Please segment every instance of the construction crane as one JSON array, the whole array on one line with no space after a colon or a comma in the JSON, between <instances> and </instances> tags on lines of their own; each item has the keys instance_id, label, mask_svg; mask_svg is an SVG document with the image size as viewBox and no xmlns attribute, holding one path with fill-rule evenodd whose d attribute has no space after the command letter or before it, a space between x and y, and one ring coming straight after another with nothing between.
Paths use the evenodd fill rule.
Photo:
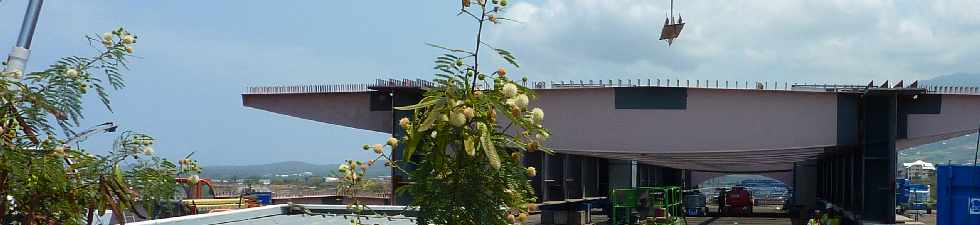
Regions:
<instances>
[{"instance_id":1,"label":"construction crane","mask_svg":"<svg viewBox=\"0 0 980 225\"><path fill-rule=\"evenodd\" d=\"M674 39L678 38L685 24L682 18L679 14L676 20L675 20L673 12L673 0L671 0L669 13L665 21L660 38L660 40L665 40L668 44L668 46L671 46Z\"/></svg>"}]
</instances>

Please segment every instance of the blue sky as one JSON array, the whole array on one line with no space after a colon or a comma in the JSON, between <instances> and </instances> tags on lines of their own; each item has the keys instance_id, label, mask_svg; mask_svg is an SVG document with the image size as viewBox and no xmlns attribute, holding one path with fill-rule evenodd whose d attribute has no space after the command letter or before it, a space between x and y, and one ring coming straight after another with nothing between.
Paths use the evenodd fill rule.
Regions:
<instances>
[{"instance_id":1,"label":"blue sky","mask_svg":"<svg viewBox=\"0 0 980 225\"><path fill-rule=\"evenodd\" d=\"M424 45L427 41L457 47L470 47L475 29L465 17L456 16L459 1L108 1L47 0L38 24L29 69L37 70L65 55L90 55L93 51L83 37L123 26L140 36L132 69L126 75L128 87L113 94L114 113L106 112L94 98L89 98L83 127L115 120L127 129L145 132L158 138L157 153L172 159L194 151L204 165L252 164L293 160L329 164L349 158L367 159L370 155L357 149L363 144L383 141L386 135L283 116L241 106L240 92L249 85L314 84L369 82L376 78L430 78L432 58L440 52ZM513 50L524 66L515 72L535 80L645 78L800 81L862 84L868 80L922 79L957 72L980 72L980 18L978 1L893 2L889 1L678 1L676 9L689 22L679 40L669 49L658 37L668 1L612 0L516 1L505 15L522 22L492 26L485 37L497 46ZM1 0L0 13L0 50L6 53L15 40L27 0ZM93 149L109 147L111 134L91 138L84 146ZM502 63L488 58L487 64Z\"/></svg>"}]
</instances>

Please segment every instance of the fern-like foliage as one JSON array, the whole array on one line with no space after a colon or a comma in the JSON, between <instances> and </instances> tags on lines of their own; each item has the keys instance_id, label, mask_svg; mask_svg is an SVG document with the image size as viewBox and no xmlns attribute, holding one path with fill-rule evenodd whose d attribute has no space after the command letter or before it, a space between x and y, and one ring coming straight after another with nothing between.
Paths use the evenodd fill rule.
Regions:
<instances>
[{"instance_id":1,"label":"fern-like foliage","mask_svg":"<svg viewBox=\"0 0 980 225\"><path fill-rule=\"evenodd\" d=\"M480 65L481 47L489 47L513 68L520 67L515 56L509 51L493 47L482 41L480 35L485 28L504 20L500 16L509 1L463 0L460 15L470 15L479 26L474 50L450 48L434 44L427 44L444 52L434 60L435 86L428 89L419 103L394 109L412 112L412 116L400 119L399 124L405 131L405 137L392 137L386 142L390 151L400 151L401 159L394 159L377 144L364 146L365 150L373 150L390 165L409 176L410 184L396 191L409 194L412 200L411 206L418 207L418 224L487 224L500 225L524 222L529 214L536 210L535 195L528 178L536 176L536 169L522 164L525 154L538 151L551 152L540 145L551 134L542 124L544 110L528 106L535 96L534 92L511 79L506 67L502 66L491 72L481 72ZM357 213L364 212L364 206L351 207Z\"/></svg>"},{"instance_id":2,"label":"fern-like foliage","mask_svg":"<svg viewBox=\"0 0 980 225\"><path fill-rule=\"evenodd\" d=\"M111 111L109 91L125 87L122 72L127 69L127 58L131 57L136 36L120 28L115 30L87 38L98 51L97 55L89 57L74 56L61 58L44 70L25 74L18 70L0 73L0 197L7 198L0 202L0 224L91 224L95 215L103 215L110 208L118 220L127 210L145 218L144 212L153 212L154 201L173 198L174 178L179 172L173 164L153 156L153 138L144 134L124 132L115 143L109 155L94 155L71 145L70 139L76 135L74 131L84 118L82 98L94 91L107 109ZM120 164L127 160L138 160L134 170L124 170ZM130 210L139 207L145 210Z\"/></svg>"}]
</instances>

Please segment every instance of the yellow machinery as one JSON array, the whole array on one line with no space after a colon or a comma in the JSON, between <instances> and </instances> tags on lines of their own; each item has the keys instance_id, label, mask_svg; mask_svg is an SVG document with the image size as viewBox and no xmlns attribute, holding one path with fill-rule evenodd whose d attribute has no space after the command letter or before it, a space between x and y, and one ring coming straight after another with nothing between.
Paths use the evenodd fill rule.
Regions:
<instances>
[{"instance_id":1,"label":"yellow machinery","mask_svg":"<svg viewBox=\"0 0 980 225\"><path fill-rule=\"evenodd\" d=\"M190 214L208 213L212 212L255 207L259 207L259 203L253 198L242 196L231 198L224 198L220 199L215 196L212 183L207 179L202 179L191 185L186 178L178 178L177 182L183 185L186 199L181 200L182 205L188 209Z\"/></svg>"}]
</instances>

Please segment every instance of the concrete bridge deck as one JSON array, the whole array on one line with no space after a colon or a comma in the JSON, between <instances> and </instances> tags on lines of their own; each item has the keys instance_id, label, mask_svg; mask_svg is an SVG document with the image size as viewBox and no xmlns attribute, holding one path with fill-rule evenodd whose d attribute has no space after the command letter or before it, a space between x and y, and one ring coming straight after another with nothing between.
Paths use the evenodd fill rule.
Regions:
<instances>
[{"instance_id":1,"label":"concrete bridge deck","mask_svg":"<svg viewBox=\"0 0 980 225\"><path fill-rule=\"evenodd\" d=\"M792 86L786 83L766 82L762 90L756 89L754 84L736 82L659 80L620 80L614 85L611 80L603 84L569 82L535 85L538 98L531 105L549 112L544 124L552 130L552 138L545 145L563 153L640 161L647 164L709 172L756 172L787 171L793 169L793 163L819 157L829 148L857 143L858 97L869 90L895 92L898 105L897 150L975 132L980 118L980 92L974 88L934 87L876 87L858 90L855 86ZM393 133L391 103L406 105L413 102L410 95L417 95L427 84L423 81L381 81L373 85L349 85L333 88L310 86L252 88L242 96L246 106L315 121L387 133ZM388 96L396 92L401 95Z\"/></svg>"},{"instance_id":2,"label":"concrete bridge deck","mask_svg":"<svg viewBox=\"0 0 980 225\"><path fill-rule=\"evenodd\" d=\"M939 87L892 85L857 86L821 85L792 86L786 83L735 83L734 87L718 82L696 82L627 80L614 83L533 83L537 96L530 107L539 107L548 112L544 125L552 130L552 139L543 144L559 152L554 155L529 155L524 162L543 171L531 181L541 202L607 196L611 188L664 185L691 186L709 178L729 174L758 174L773 177L795 188L794 198L802 207L819 208L818 199L837 205L842 210L886 223L893 222L894 184L897 151L911 147L976 132L980 118L980 89L973 87ZM320 122L399 135L396 119L412 114L391 108L416 103L430 84L420 81L379 80L375 85L252 87L242 97L245 106ZM405 184L396 172L394 186Z\"/></svg>"}]
</instances>

